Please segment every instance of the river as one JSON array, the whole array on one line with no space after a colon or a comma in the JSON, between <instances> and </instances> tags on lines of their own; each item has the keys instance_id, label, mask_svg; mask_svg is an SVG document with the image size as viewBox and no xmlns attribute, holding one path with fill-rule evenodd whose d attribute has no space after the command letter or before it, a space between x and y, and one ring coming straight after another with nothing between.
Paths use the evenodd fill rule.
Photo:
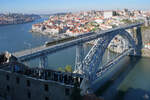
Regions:
<instances>
[{"instance_id":1,"label":"river","mask_svg":"<svg viewBox=\"0 0 150 100\"><path fill-rule=\"evenodd\" d=\"M108 100L114 99L119 100L120 98L126 100L145 100L145 97L150 97L150 77L149 79L150 73L150 60L149 58L129 57L125 57L120 63L115 66L122 66L122 70L114 77L116 77L112 83L103 91L98 92L96 93L100 96L104 96L105 99ZM33 22L23 24L13 25L4 26L0 26L0 52L8 51L10 52L14 52L26 49L31 48L42 45L47 41L52 41L53 39L49 37L36 33L30 33L29 31L31 28L32 24L40 22L41 22L45 19L40 19ZM65 67L66 65L70 65L74 66L75 58L75 47L73 47L62 51L52 54L48 56L49 60L48 65L50 69L54 69L57 70L59 66L60 67ZM38 67L38 59L30 62L29 65L32 67ZM92 46L89 46L85 45L85 49L87 53L91 47ZM108 59L107 58L108 51L106 51L104 58L104 59ZM112 52L111 55L115 55ZM146 99L150 100L150 98Z\"/></svg>"}]
</instances>

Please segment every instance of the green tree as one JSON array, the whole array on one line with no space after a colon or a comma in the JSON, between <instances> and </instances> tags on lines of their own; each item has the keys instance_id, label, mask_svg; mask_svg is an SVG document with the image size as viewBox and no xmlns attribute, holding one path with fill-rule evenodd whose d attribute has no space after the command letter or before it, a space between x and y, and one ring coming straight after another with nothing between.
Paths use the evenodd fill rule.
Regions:
<instances>
[{"instance_id":1,"label":"green tree","mask_svg":"<svg viewBox=\"0 0 150 100\"><path fill-rule=\"evenodd\" d=\"M72 72L73 71L71 66L70 65L66 65L65 70L65 72Z\"/></svg>"},{"instance_id":2,"label":"green tree","mask_svg":"<svg viewBox=\"0 0 150 100\"><path fill-rule=\"evenodd\" d=\"M133 22L129 19L123 19L122 22L124 22L126 24L132 24Z\"/></svg>"},{"instance_id":3,"label":"green tree","mask_svg":"<svg viewBox=\"0 0 150 100\"><path fill-rule=\"evenodd\" d=\"M61 66L60 68L59 66L58 71L65 72L65 71Z\"/></svg>"}]
</instances>

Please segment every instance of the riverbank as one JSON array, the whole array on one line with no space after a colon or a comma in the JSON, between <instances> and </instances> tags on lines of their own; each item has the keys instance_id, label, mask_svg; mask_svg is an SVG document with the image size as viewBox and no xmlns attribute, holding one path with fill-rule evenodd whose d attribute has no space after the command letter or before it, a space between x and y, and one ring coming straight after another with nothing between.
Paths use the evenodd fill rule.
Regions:
<instances>
[{"instance_id":1,"label":"riverbank","mask_svg":"<svg viewBox=\"0 0 150 100\"><path fill-rule=\"evenodd\" d=\"M73 37L62 33L60 34L51 34L47 32L43 31L41 31L37 30L39 31L35 30L32 29L28 31L34 33L39 33L39 34L47 36L53 38L53 40L56 40L66 38L71 37Z\"/></svg>"},{"instance_id":2,"label":"riverbank","mask_svg":"<svg viewBox=\"0 0 150 100\"><path fill-rule=\"evenodd\" d=\"M0 28L2 26L15 25L24 24L34 22L36 20L31 20L33 21L21 22L23 23L18 23L6 24L0 24Z\"/></svg>"},{"instance_id":3,"label":"riverbank","mask_svg":"<svg viewBox=\"0 0 150 100\"><path fill-rule=\"evenodd\" d=\"M141 51L141 55L140 56L148 58L150 58L150 50L145 48L142 48ZM113 50L112 48L108 48L111 52L116 53L121 53L122 51L122 49L117 49L119 50L115 49ZM138 54L137 56L139 56Z\"/></svg>"},{"instance_id":4,"label":"riverbank","mask_svg":"<svg viewBox=\"0 0 150 100\"><path fill-rule=\"evenodd\" d=\"M38 19L42 18L38 15L30 14L24 14L14 13L10 13L8 14L1 14L0 17L0 26L7 25L9 25L22 24L34 21L37 19Z\"/></svg>"}]
</instances>

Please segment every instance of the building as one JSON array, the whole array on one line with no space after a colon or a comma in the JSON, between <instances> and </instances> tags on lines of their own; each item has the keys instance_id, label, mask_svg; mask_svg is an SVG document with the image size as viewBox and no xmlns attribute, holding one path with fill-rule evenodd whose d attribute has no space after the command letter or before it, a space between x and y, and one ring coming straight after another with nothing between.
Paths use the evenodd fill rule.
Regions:
<instances>
[{"instance_id":1,"label":"building","mask_svg":"<svg viewBox=\"0 0 150 100\"><path fill-rule=\"evenodd\" d=\"M145 25L147 28L150 24L150 17L146 17L144 21L145 21Z\"/></svg>"},{"instance_id":2,"label":"building","mask_svg":"<svg viewBox=\"0 0 150 100\"><path fill-rule=\"evenodd\" d=\"M145 44L145 48L150 49L150 43L146 43L148 44Z\"/></svg>"},{"instance_id":3,"label":"building","mask_svg":"<svg viewBox=\"0 0 150 100\"><path fill-rule=\"evenodd\" d=\"M35 24L33 25L32 26L32 31L39 32L43 32L41 31L45 30L45 26L41 24Z\"/></svg>"},{"instance_id":4,"label":"building","mask_svg":"<svg viewBox=\"0 0 150 100\"><path fill-rule=\"evenodd\" d=\"M16 58L12 56L6 56L6 54L1 54L0 57L0 97L5 98L4 100L70 100L70 96L74 87L74 84L77 84L79 86L82 80L82 79L79 74L68 73L55 71L46 69L36 68L31 68L23 64L18 62Z\"/></svg>"},{"instance_id":5,"label":"building","mask_svg":"<svg viewBox=\"0 0 150 100\"><path fill-rule=\"evenodd\" d=\"M106 19L111 18L116 15L116 12L114 11L104 11L104 18Z\"/></svg>"}]
</instances>

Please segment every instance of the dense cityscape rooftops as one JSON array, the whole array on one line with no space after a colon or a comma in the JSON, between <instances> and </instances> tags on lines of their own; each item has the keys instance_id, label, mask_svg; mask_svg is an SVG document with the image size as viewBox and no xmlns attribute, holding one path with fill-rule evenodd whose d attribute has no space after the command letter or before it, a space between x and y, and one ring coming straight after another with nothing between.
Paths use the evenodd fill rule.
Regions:
<instances>
[{"instance_id":1,"label":"dense cityscape rooftops","mask_svg":"<svg viewBox=\"0 0 150 100\"><path fill-rule=\"evenodd\" d=\"M39 15L29 14L23 14L13 13L9 13L7 14L0 14L0 25L14 24L20 24L33 21L36 19L40 18L40 16Z\"/></svg>"},{"instance_id":2,"label":"dense cityscape rooftops","mask_svg":"<svg viewBox=\"0 0 150 100\"><path fill-rule=\"evenodd\" d=\"M114 10L100 11L91 11L75 13L66 13L68 14L50 16L48 20L46 20L42 23L34 24L32 27L32 31L35 32L41 32L45 34L54 34L65 33L65 34L73 36L83 33L95 31L106 30L124 24L141 21L144 22L144 21L146 22L150 17L150 12L148 11L144 11L136 10L130 11L127 9L123 9L125 10L120 10L112 11ZM145 23L148 24L150 23Z\"/></svg>"}]
</instances>

